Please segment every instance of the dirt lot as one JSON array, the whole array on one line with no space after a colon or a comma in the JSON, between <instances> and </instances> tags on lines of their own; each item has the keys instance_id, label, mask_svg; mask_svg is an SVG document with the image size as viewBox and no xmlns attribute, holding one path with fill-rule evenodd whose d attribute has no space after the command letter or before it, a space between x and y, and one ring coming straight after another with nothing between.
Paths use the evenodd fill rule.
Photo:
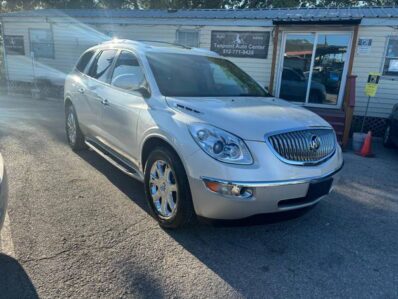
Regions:
<instances>
[{"instance_id":1,"label":"dirt lot","mask_svg":"<svg viewBox=\"0 0 398 299\"><path fill-rule=\"evenodd\" d=\"M77 155L68 148L64 136L62 103L0 96L0 150L4 156L10 179L10 198L8 218L1 242L5 254L0 254L0 297L8 298L37 297L113 298L126 297L154 298L163 297L188 298L255 298L278 297L282 298L317 297L398 298L398 150L386 150L376 145L376 158L364 159L349 152L345 154L345 165L340 184L330 196L301 217L285 220L281 217L260 216L249 222L219 223L215 225L201 224L194 228L181 231L163 231L148 214L141 184L124 175L89 150Z\"/></svg>"}]
</instances>

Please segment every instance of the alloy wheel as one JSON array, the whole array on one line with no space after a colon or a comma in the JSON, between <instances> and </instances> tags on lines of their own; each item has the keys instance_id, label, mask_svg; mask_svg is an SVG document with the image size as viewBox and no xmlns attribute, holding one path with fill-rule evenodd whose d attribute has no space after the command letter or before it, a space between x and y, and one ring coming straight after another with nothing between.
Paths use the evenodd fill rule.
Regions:
<instances>
[{"instance_id":1,"label":"alloy wheel","mask_svg":"<svg viewBox=\"0 0 398 299\"><path fill-rule=\"evenodd\" d=\"M177 184L174 171L168 163L162 160L158 160L153 163L150 172L149 189L152 200L158 214L165 219L169 219L175 215L177 208L177 196L178 191Z\"/></svg>"},{"instance_id":2,"label":"alloy wheel","mask_svg":"<svg viewBox=\"0 0 398 299\"><path fill-rule=\"evenodd\" d=\"M67 122L67 131L69 140L73 145L76 141L76 135L77 131L76 126L76 122L73 111L71 110L70 110L68 115Z\"/></svg>"}]
</instances>

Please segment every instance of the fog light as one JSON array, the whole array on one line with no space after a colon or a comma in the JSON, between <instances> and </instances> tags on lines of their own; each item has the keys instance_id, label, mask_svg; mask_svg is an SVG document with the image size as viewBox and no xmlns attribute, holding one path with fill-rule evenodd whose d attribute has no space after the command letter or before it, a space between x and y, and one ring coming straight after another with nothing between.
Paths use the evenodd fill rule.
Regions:
<instances>
[{"instance_id":1,"label":"fog light","mask_svg":"<svg viewBox=\"0 0 398 299\"><path fill-rule=\"evenodd\" d=\"M244 198L250 198L253 194L253 190L250 188L245 187L234 184L223 183L204 179L204 182L206 186L210 191L221 194L222 195L230 196Z\"/></svg>"}]
</instances>

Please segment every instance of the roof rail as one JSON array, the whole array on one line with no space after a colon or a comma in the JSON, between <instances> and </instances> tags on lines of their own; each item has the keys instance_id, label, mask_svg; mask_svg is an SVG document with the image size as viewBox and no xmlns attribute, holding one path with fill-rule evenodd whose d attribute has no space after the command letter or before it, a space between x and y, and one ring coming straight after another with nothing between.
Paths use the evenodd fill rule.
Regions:
<instances>
[{"instance_id":1,"label":"roof rail","mask_svg":"<svg viewBox=\"0 0 398 299\"><path fill-rule=\"evenodd\" d=\"M126 39L122 39L115 38L108 40L107 40L101 43L101 44L114 43L123 43L121 42L125 43L138 44L142 44L141 42L133 40Z\"/></svg>"},{"instance_id":2,"label":"roof rail","mask_svg":"<svg viewBox=\"0 0 398 299\"><path fill-rule=\"evenodd\" d=\"M163 41L149 40L135 40L123 39L113 38L115 39L108 40L101 43L101 44L114 43L126 43L142 45L148 45L148 43L166 44L169 45L176 47L187 49L191 49L192 48L181 44L168 42Z\"/></svg>"},{"instance_id":3,"label":"roof rail","mask_svg":"<svg viewBox=\"0 0 398 299\"><path fill-rule=\"evenodd\" d=\"M192 48L181 44L168 42L163 41L149 40L137 40L138 42L143 43L154 43L165 44L173 46L182 48L186 49L190 49Z\"/></svg>"}]
</instances>

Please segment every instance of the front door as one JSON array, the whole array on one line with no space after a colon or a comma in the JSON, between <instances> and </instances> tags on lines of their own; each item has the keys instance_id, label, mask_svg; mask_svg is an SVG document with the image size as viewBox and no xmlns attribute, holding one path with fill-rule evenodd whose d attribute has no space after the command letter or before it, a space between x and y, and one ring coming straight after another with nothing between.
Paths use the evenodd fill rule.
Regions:
<instances>
[{"instance_id":1,"label":"front door","mask_svg":"<svg viewBox=\"0 0 398 299\"><path fill-rule=\"evenodd\" d=\"M105 144L111 147L115 151L123 156L128 158L138 166L139 157L133 155L139 152L136 136L136 132L140 111L148 108L146 101L140 92L132 90L127 86L118 86L117 81L122 77L127 75L136 82L139 82L138 86L146 87L147 85L143 69L134 53L126 50L122 50L117 58L111 77L110 83L112 87L108 87L104 95L107 103L103 108L102 120L101 122L104 133Z\"/></svg>"},{"instance_id":2,"label":"front door","mask_svg":"<svg viewBox=\"0 0 398 299\"><path fill-rule=\"evenodd\" d=\"M283 55L281 59L277 93L280 98L310 106L336 108L340 108L342 103L351 43L351 33L341 32L336 32L298 33L284 33L283 38L282 51Z\"/></svg>"}]
</instances>

